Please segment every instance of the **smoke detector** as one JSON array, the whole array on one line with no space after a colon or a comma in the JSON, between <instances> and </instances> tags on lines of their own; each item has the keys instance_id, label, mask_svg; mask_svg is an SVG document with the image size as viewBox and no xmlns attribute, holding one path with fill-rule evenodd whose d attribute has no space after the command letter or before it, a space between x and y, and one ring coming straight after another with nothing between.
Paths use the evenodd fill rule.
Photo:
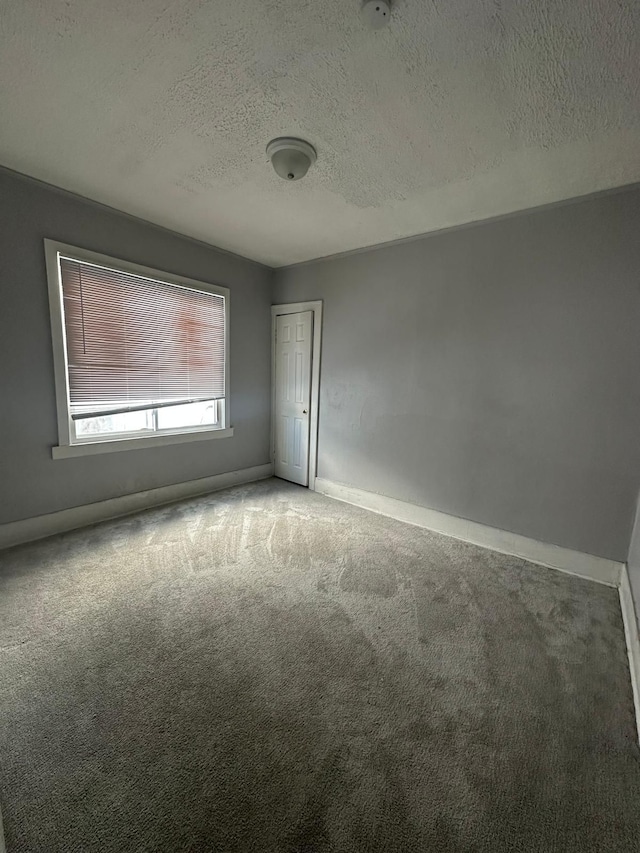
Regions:
<instances>
[{"instance_id":1,"label":"smoke detector","mask_svg":"<svg viewBox=\"0 0 640 853\"><path fill-rule=\"evenodd\" d=\"M312 145L303 140L289 137L281 137L271 141L267 146L266 152L272 163L275 172L282 178L290 181L299 180L306 175L310 166L314 164L317 158L316 152Z\"/></svg>"},{"instance_id":2,"label":"smoke detector","mask_svg":"<svg viewBox=\"0 0 640 853\"><path fill-rule=\"evenodd\" d=\"M380 29L384 27L388 24L390 17L390 4L384 0L367 0L362 7L362 14L364 19L370 28L375 29Z\"/></svg>"}]
</instances>

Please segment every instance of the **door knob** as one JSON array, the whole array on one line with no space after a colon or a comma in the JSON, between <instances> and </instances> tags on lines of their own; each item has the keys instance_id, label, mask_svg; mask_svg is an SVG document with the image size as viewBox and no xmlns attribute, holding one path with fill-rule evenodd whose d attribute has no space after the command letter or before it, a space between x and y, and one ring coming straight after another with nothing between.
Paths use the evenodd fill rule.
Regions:
<instances>
[{"instance_id":1,"label":"door knob","mask_svg":"<svg viewBox=\"0 0 640 853\"><path fill-rule=\"evenodd\" d=\"M303 414L305 414L309 412L307 411L309 410L305 409L303 410Z\"/></svg>"}]
</instances>

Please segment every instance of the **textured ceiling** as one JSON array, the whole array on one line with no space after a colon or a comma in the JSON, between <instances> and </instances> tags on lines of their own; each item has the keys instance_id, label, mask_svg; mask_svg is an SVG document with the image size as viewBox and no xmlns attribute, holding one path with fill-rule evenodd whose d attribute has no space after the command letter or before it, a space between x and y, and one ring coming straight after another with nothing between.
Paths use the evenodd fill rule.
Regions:
<instances>
[{"instance_id":1,"label":"textured ceiling","mask_svg":"<svg viewBox=\"0 0 640 853\"><path fill-rule=\"evenodd\" d=\"M359 14L360 0L0 0L0 162L4 165L194 237L277 266L523 209L640 180L640 2L636 0L395 0L390 26L380 31L367 30ZM266 142L279 135L301 135L316 145L319 160L304 180L291 185L276 177L264 154Z\"/></svg>"}]
</instances>

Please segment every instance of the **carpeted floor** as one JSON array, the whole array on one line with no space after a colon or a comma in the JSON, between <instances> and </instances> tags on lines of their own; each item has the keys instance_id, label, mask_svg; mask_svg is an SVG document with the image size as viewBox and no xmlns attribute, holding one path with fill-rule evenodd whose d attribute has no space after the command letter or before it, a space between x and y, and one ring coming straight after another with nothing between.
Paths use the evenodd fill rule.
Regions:
<instances>
[{"instance_id":1,"label":"carpeted floor","mask_svg":"<svg viewBox=\"0 0 640 853\"><path fill-rule=\"evenodd\" d=\"M274 479L46 540L0 554L0 798L9 853L102 853L200 851L256 853L535 853L630 853L640 849L640 764L618 595L611 589L442 537L329 499Z\"/></svg>"}]
</instances>

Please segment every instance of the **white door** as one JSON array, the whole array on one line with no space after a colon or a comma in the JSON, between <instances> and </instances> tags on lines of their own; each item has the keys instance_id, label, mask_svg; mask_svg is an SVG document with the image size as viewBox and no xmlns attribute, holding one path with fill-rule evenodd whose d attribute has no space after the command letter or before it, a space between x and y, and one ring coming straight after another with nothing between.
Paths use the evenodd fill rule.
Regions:
<instances>
[{"instance_id":1,"label":"white door","mask_svg":"<svg viewBox=\"0 0 640 853\"><path fill-rule=\"evenodd\" d=\"M313 327L313 311L306 311L301 313L278 315L276 319L275 363L275 380L276 384L274 428L275 432L275 476L308 486L308 479L311 373L311 362Z\"/></svg>"}]
</instances>

